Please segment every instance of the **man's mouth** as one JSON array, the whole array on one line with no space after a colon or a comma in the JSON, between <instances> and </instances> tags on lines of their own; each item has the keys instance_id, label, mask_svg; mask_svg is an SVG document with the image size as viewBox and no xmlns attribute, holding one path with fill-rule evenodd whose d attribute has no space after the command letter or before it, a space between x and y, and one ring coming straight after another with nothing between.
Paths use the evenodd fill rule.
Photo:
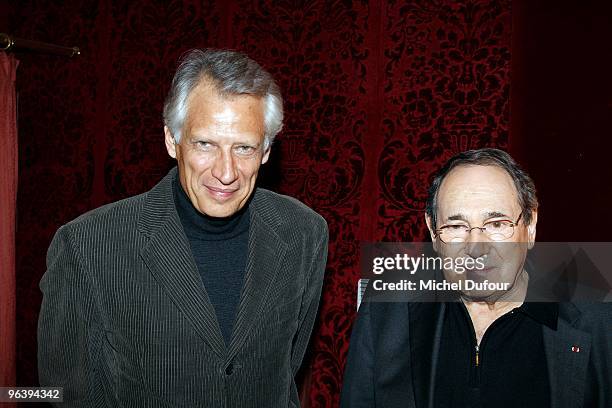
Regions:
<instances>
[{"instance_id":1,"label":"man's mouth","mask_svg":"<svg viewBox=\"0 0 612 408\"><path fill-rule=\"evenodd\" d=\"M468 278L491 278L491 273L495 268L491 266L485 266L487 267L481 269L479 268L475 268L467 269L466 272Z\"/></svg>"},{"instance_id":2,"label":"man's mouth","mask_svg":"<svg viewBox=\"0 0 612 408\"><path fill-rule=\"evenodd\" d=\"M232 197L234 193L238 191L238 189L236 188L223 188L208 186L206 186L207 189L210 195L211 195L215 198L221 200L226 200Z\"/></svg>"}]
</instances>

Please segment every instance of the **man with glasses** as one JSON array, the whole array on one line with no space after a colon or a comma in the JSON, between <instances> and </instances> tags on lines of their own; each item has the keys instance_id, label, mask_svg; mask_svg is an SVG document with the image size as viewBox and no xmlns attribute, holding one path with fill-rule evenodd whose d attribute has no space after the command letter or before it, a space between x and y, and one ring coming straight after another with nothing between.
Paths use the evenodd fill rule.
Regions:
<instances>
[{"instance_id":1,"label":"man with glasses","mask_svg":"<svg viewBox=\"0 0 612 408\"><path fill-rule=\"evenodd\" d=\"M612 406L612 391L609 375L612 365L612 304L529 303L529 274L525 262L528 250L534 245L538 208L534 183L506 152L495 149L481 149L464 152L451 158L439 172L430 187L425 218L435 250L441 258L480 260L481 268L472 268L461 274L449 268L443 271L444 280L461 284L454 298L439 302L417 303L365 302L361 307L352 335L341 401L341 407L438 407L443 408L462 407L550 407L567 408ZM495 285L467 285L482 282L508 283L507 290L501 290Z\"/></svg>"}]
</instances>

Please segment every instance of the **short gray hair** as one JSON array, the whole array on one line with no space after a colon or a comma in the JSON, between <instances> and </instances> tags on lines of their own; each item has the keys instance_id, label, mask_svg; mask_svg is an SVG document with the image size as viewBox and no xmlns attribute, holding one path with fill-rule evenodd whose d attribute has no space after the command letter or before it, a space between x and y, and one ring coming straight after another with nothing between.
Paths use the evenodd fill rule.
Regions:
<instances>
[{"instance_id":1,"label":"short gray hair","mask_svg":"<svg viewBox=\"0 0 612 408\"><path fill-rule=\"evenodd\" d=\"M437 225L436 213L437 209L437 197L438 191L445 177L456 167L467 165L496 166L506 171L513 181L518 195L518 199L523 214L522 218L525 225L529 225L532 220L532 211L538 209L538 203L535 185L531 178L513 159L509 154L501 150L492 148L484 148L480 149L465 151L454 156L441 168L435 176L430 187L426 207L426 212L432 222L432 227L435 229Z\"/></svg>"},{"instance_id":2,"label":"short gray hair","mask_svg":"<svg viewBox=\"0 0 612 408\"><path fill-rule=\"evenodd\" d=\"M175 139L176 143L180 142L184 123L188 109L187 103L189 96L196 86L203 80L209 80L221 96L251 95L264 99L264 151L270 147L275 137L282 130L283 114L283 101L280 89L270 74L257 63L244 54L231 50L203 49L193 49L183 56L173 79L169 93L165 101L163 112L164 123L170 130Z\"/></svg>"}]
</instances>

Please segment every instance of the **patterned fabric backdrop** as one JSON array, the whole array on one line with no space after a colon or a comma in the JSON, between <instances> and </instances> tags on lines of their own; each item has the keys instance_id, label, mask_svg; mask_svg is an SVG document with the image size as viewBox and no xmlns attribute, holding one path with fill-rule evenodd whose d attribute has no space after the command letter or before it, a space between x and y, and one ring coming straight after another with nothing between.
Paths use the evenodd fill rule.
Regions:
<instances>
[{"instance_id":1,"label":"patterned fabric backdrop","mask_svg":"<svg viewBox=\"0 0 612 408\"><path fill-rule=\"evenodd\" d=\"M18 382L23 385L36 385L36 322L41 299L38 283L45 269L45 252L56 228L91 208L150 189L173 164L164 152L161 107L179 56L192 47L228 47L243 50L275 74L285 95L286 125L263 172L261 184L301 200L326 217L330 227L329 261L319 319L301 377L305 406L337 407L355 308L360 240L415 241L426 239L423 213L426 190L432 173L449 157L460 150L488 146L505 147L508 143L511 0L319 1L141 1L85 0L77 2L53 2L25 0L13 6L10 28L17 36L82 47L82 56L73 59L29 54L20 55L19 89L20 177L18 204Z\"/></svg>"}]
</instances>

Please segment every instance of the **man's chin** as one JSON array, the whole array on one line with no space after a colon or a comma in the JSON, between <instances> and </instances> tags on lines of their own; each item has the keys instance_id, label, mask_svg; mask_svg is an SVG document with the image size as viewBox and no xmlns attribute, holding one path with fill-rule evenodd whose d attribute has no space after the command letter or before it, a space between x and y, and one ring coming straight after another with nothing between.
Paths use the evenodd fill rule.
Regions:
<instances>
[{"instance_id":1,"label":"man's chin","mask_svg":"<svg viewBox=\"0 0 612 408\"><path fill-rule=\"evenodd\" d=\"M461 296L464 300L472 302L476 302L493 303L497 301L498 299L502 297L503 293L492 291L461 291Z\"/></svg>"},{"instance_id":2,"label":"man's chin","mask_svg":"<svg viewBox=\"0 0 612 408\"><path fill-rule=\"evenodd\" d=\"M482 302L491 304L497 302L520 302L523 300L520 293L516 293L514 286L510 284L503 284L504 288L502 290L501 284L496 284L500 286L497 290L475 289L477 290L461 290L460 294L463 299L472 302Z\"/></svg>"},{"instance_id":3,"label":"man's chin","mask_svg":"<svg viewBox=\"0 0 612 408\"><path fill-rule=\"evenodd\" d=\"M208 216L208 217L217 218L226 218L230 217L235 214L239 211L239 209L237 205L232 205L231 207L224 205L224 208L213 208L209 209L207 213L204 214Z\"/></svg>"},{"instance_id":4,"label":"man's chin","mask_svg":"<svg viewBox=\"0 0 612 408\"><path fill-rule=\"evenodd\" d=\"M219 203L212 200L208 200L204 203L198 203L198 206L196 208L200 213L206 216L213 218L225 218L229 217L238 212L239 208L239 204L235 202L229 202Z\"/></svg>"}]
</instances>

